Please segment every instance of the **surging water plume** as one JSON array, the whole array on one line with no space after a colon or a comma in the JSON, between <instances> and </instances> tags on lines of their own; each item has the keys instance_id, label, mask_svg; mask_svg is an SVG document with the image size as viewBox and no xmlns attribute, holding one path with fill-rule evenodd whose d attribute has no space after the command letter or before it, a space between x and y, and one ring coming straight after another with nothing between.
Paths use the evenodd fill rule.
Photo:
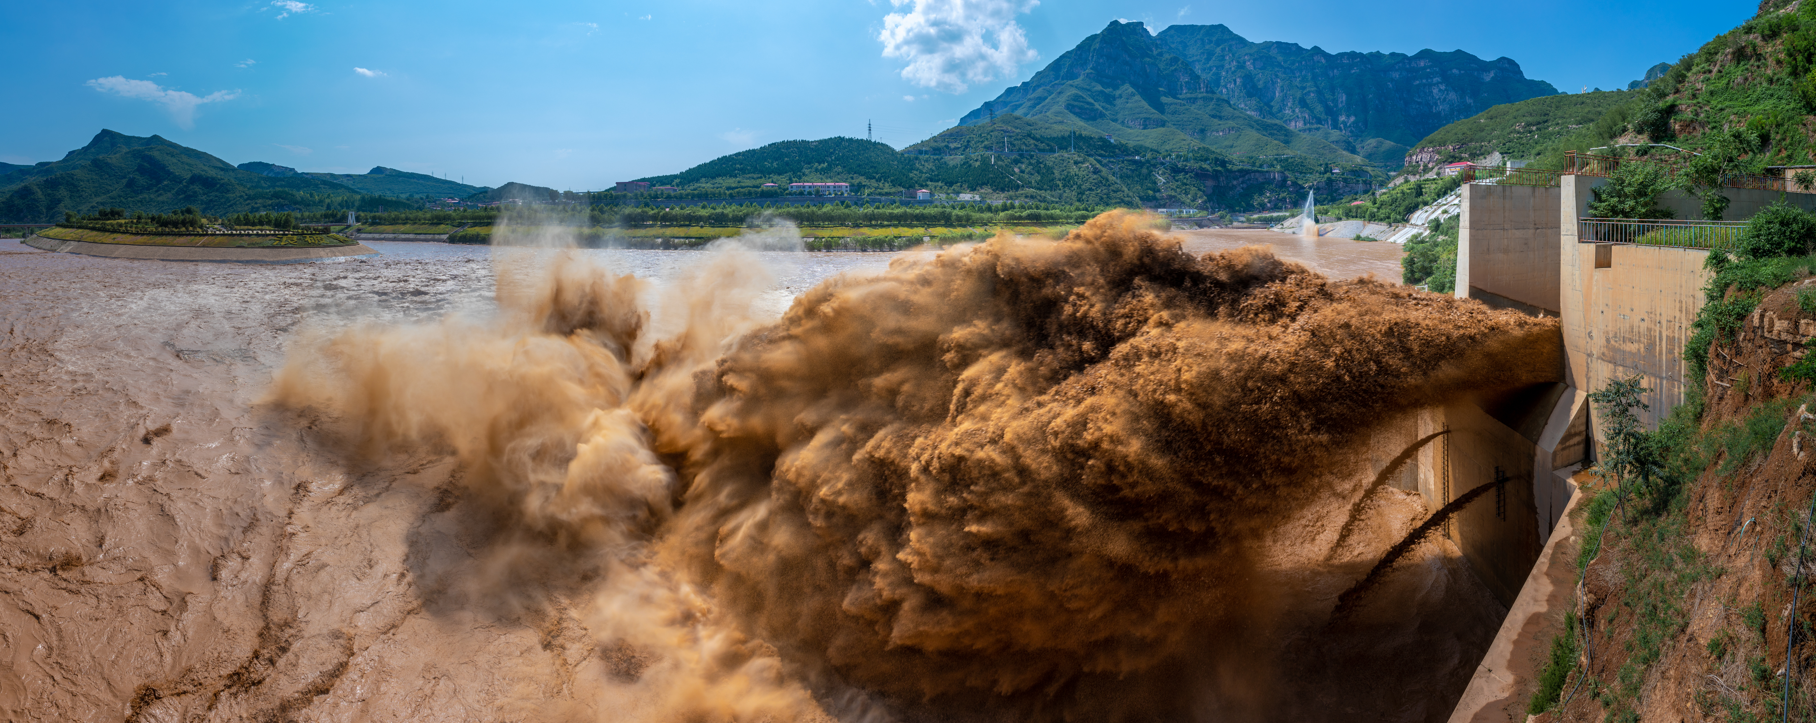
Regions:
<instances>
[{"instance_id":1,"label":"surging water plume","mask_svg":"<svg viewBox=\"0 0 1816 723\"><path fill-rule=\"evenodd\" d=\"M602 650L636 661L620 682L653 703L635 719L739 720L1006 713L1022 718L1188 717L1249 711L1279 692L1263 676L1272 581L1288 567L1318 568L1324 551L1283 548L1284 522L1328 506L1340 518L1356 495L1356 453L1376 424L1477 393L1549 380L1555 324L1371 280L1335 283L1256 247L1195 259L1139 216L1114 211L1059 240L1000 237L979 245L898 257L885 274L835 277L800 297L780 319L755 318L750 302L768 283L757 254L731 246L712 252L689 277L658 291L571 251L502 256L498 318L409 327L369 327L299 343L271 395L279 405L327 411L367 455L406 445L446 445L461 459L470 491L501 512L513 532L471 584L498 597L517 594L521 575L568 576L593 601L592 630Z\"/></svg>"}]
</instances>

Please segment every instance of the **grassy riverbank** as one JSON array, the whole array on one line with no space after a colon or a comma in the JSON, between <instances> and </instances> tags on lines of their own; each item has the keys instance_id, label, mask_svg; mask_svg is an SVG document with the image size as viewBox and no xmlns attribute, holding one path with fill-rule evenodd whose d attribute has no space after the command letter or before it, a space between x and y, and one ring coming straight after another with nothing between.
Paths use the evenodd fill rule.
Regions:
<instances>
[{"instance_id":1,"label":"grassy riverbank","mask_svg":"<svg viewBox=\"0 0 1816 723\"><path fill-rule=\"evenodd\" d=\"M317 248L351 246L357 242L335 234L282 234L248 235L199 233L186 235L144 235L62 227L42 229L37 234L46 238L104 244L206 248Z\"/></svg>"}]
</instances>

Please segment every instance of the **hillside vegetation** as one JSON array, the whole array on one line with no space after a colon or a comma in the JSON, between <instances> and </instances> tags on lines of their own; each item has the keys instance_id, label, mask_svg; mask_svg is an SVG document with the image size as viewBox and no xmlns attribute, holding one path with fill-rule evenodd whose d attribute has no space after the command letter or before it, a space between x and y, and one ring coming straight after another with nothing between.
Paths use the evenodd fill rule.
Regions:
<instances>
[{"instance_id":1,"label":"hillside vegetation","mask_svg":"<svg viewBox=\"0 0 1816 723\"><path fill-rule=\"evenodd\" d=\"M1534 160L1552 145L1601 119L1611 111L1636 99L1644 91L1612 91L1567 95L1552 95L1493 107L1474 116L1447 125L1421 140L1407 158L1407 173L1421 171L1453 162L1483 159L1496 152L1509 159Z\"/></svg>"}]
</instances>

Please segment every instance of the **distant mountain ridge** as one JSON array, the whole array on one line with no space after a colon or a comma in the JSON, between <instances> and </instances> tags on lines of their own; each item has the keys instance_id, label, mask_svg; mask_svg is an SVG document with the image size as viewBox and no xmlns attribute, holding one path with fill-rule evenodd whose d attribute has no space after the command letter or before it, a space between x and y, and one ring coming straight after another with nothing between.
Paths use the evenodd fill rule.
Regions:
<instances>
[{"instance_id":1,"label":"distant mountain ridge","mask_svg":"<svg viewBox=\"0 0 1816 723\"><path fill-rule=\"evenodd\" d=\"M420 196L451 197L461 199L490 190L485 187L472 186L429 175L376 166L366 174L342 174L315 172L303 172L291 167L256 161L240 164L239 169L270 177L306 176L335 183L365 194L403 197Z\"/></svg>"},{"instance_id":2,"label":"distant mountain ridge","mask_svg":"<svg viewBox=\"0 0 1816 723\"><path fill-rule=\"evenodd\" d=\"M1317 159L1347 161L1359 158L1390 167L1397 165L1410 146L1447 123L1477 114L1491 106L1557 93L1549 83L1525 78L1517 62L1507 58L1485 61L1465 52L1421 51L1417 54L1348 52L1335 54L1290 43L1252 43L1221 25L1173 25L1153 36L1141 23L1112 22L1024 82L962 117L960 125L974 125L1006 112L1062 124L1081 123L1106 134L1174 127L1179 138L1134 138L1147 145L1175 151L1185 140L1240 157L1296 153Z\"/></svg>"},{"instance_id":3,"label":"distant mountain ridge","mask_svg":"<svg viewBox=\"0 0 1816 723\"><path fill-rule=\"evenodd\" d=\"M1024 83L1005 90L1000 96L961 118L960 126L976 125L1008 113L1093 134L1102 134L1170 153L1204 147L1240 158L1296 154L1323 161L1359 164L1363 159L1321 139L1300 134L1283 124L1258 117L1232 105L1186 62L1159 45L1141 22L1112 21L1104 30L1083 40Z\"/></svg>"},{"instance_id":4,"label":"distant mountain ridge","mask_svg":"<svg viewBox=\"0 0 1816 723\"><path fill-rule=\"evenodd\" d=\"M1414 54L1351 51L1333 54L1320 48L1275 41L1252 43L1221 25L1173 25L1156 34L1155 42L1183 59L1234 105L1264 118L1274 119L1302 132L1333 130L1359 143L1373 138L1409 147L1445 124L1474 115L1491 106L1559 93L1550 83L1526 78L1518 63L1508 57L1486 60L1460 50L1445 52L1427 49Z\"/></svg>"},{"instance_id":5,"label":"distant mountain ridge","mask_svg":"<svg viewBox=\"0 0 1816 723\"><path fill-rule=\"evenodd\" d=\"M385 210L414 207L412 203L377 194L364 193L346 184L300 174L283 175L284 168L270 164L250 164L262 171L245 170L207 153L180 145L158 136L134 137L103 129L87 144L57 161L16 168L0 176L0 222L42 223L60 221L65 212L87 213L115 207L131 211L166 212L192 205L207 214L313 209L328 207Z\"/></svg>"}]
</instances>

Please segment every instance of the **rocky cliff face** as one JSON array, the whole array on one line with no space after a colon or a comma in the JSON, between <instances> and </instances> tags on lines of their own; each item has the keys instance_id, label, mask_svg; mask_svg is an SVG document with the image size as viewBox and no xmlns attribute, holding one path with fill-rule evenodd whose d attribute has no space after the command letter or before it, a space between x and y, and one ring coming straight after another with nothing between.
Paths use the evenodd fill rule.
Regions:
<instances>
[{"instance_id":1,"label":"rocky cliff face","mask_svg":"<svg viewBox=\"0 0 1816 723\"><path fill-rule=\"evenodd\" d=\"M1164 30L1154 39L1167 51L1183 59L1218 92L1239 108L1297 129L1332 128L1356 139L1381 138L1409 147L1445 124L1474 115L1492 106L1558 93L1549 83L1526 78L1517 62L1505 57L1487 61L1463 51L1441 52L1428 49L1409 56L1401 53L1337 53L1280 42L1251 43L1222 25L1200 26L1175 25Z\"/></svg>"},{"instance_id":2,"label":"rocky cliff face","mask_svg":"<svg viewBox=\"0 0 1816 723\"><path fill-rule=\"evenodd\" d=\"M1170 27L1154 36L1140 23L1112 22L1023 83L963 117L961 125L980 124L1000 115L1051 116L1136 129L1176 128L1184 136L1236 156L1286 152L1329 159L1347 155L1394 167L1411 146L1438 128L1496 105L1557 93L1548 83L1527 79L1512 59L1483 60L1464 52L1421 51L1415 55L1353 52L1334 54L1289 43L1252 43L1221 25ZM1222 138L1244 132L1266 137L1286 148L1258 141Z\"/></svg>"}]
</instances>

